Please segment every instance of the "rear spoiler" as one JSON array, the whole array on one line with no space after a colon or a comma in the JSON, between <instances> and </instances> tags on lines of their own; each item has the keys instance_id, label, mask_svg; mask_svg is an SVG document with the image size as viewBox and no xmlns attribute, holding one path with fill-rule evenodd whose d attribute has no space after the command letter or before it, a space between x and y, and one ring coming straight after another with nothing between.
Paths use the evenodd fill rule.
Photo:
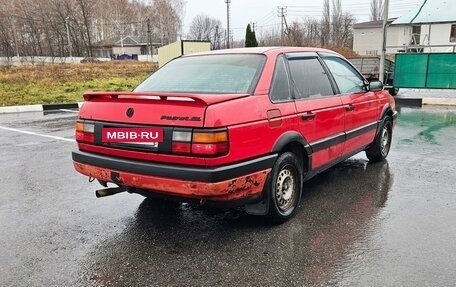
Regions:
<instances>
[{"instance_id":1,"label":"rear spoiler","mask_svg":"<svg viewBox=\"0 0 456 287\"><path fill-rule=\"evenodd\" d=\"M167 101L165 100L188 101L192 101L201 104L209 105L226 101L233 99L245 97L249 96L249 94L203 94L181 93L173 93L151 92L112 92L105 91L101 92L85 92L83 96L85 101L90 101L95 99L104 100L114 99L112 100L121 99L149 100Z\"/></svg>"}]
</instances>

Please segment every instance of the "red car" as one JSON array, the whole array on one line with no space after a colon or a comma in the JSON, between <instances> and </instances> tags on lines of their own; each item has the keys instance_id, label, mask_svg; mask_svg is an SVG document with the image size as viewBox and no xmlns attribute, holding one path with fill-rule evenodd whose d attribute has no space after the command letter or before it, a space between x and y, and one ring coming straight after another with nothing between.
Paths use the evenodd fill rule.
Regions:
<instances>
[{"instance_id":1,"label":"red car","mask_svg":"<svg viewBox=\"0 0 456 287\"><path fill-rule=\"evenodd\" d=\"M304 182L328 168L364 150L371 161L383 161L388 154L396 115L394 99L384 90L381 82L369 82L342 56L329 50L314 48L262 48L224 50L188 55L175 59L153 74L132 92L90 92L84 94L85 102L80 111L76 127L77 151L72 153L75 170L96 179L106 188L97 191L97 196L104 196L123 191L187 202L228 206L244 206L247 213L267 216L274 221L283 222L294 214L299 203ZM119 186L108 188L108 181Z\"/></svg>"}]
</instances>

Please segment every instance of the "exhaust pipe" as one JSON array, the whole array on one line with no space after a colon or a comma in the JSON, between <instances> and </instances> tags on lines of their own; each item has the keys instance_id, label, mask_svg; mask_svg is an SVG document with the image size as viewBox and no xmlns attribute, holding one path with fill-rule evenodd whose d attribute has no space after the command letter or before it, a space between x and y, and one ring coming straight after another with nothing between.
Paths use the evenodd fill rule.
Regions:
<instances>
[{"instance_id":1,"label":"exhaust pipe","mask_svg":"<svg viewBox=\"0 0 456 287\"><path fill-rule=\"evenodd\" d=\"M120 187L115 187L102 189L94 191L97 198L104 197L127 191L125 187L122 187L118 186Z\"/></svg>"}]
</instances>

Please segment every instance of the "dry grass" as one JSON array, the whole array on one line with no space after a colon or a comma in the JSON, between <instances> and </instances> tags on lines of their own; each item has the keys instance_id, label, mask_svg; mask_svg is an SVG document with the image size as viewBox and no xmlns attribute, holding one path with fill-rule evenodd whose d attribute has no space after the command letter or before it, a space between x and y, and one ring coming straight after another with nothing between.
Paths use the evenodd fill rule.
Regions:
<instances>
[{"instance_id":1,"label":"dry grass","mask_svg":"<svg viewBox=\"0 0 456 287\"><path fill-rule=\"evenodd\" d=\"M352 58L359 57L360 55L356 53L356 52L349 48L340 46L329 46L331 47L327 47L327 48L336 52L342 55L347 58Z\"/></svg>"},{"instance_id":2,"label":"dry grass","mask_svg":"<svg viewBox=\"0 0 456 287\"><path fill-rule=\"evenodd\" d=\"M150 63L131 61L113 61L106 62L79 64L58 64L42 66L0 66L0 106L35 104L67 103L83 101L82 96L85 91L130 91L141 82L150 74L156 70L157 66ZM358 56L355 52L350 49L341 47L328 47L346 57L354 57Z\"/></svg>"},{"instance_id":3,"label":"dry grass","mask_svg":"<svg viewBox=\"0 0 456 287\"><path fill-rule=\"evenodd\" d=\"M121 61L117 62L107 62L80 64L60 64L41 66L22 66L0 67L0 106L32 104L63 103L82 101L82 94L86 91L106 90L111 91L127 91L131 90L149 75L156 70L156 66L148 63L133 61Z\"/></svg>"}]
</instances>

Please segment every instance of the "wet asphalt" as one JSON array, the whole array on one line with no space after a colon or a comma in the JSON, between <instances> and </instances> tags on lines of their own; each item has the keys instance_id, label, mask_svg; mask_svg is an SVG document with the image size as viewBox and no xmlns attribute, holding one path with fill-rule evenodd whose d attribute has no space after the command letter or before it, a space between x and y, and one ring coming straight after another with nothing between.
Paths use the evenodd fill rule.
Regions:
<instances>
[{"instance_id":1,"label":"wet asphalt","mask_svg":"<svg viewBox=\"0 0 456 287\"><path fill-rule=\"evenodd\" d=\"M261 217L248 216L240 210L225 210L156 201L125 193L100 199L95 198L94 191L99 186L73 171L71 156L76 144L71 141L76 114L69 112L0 115L0 286L456 286L456 280L456 145L456 108L429 108L418 109L402 107L388 161L372 165L360 154L327 171L305 184L300 210L293 219L279 226L268 225ZM21 133L12 129L38 133L49 137Z\"/></svg>"}]
</instances>

